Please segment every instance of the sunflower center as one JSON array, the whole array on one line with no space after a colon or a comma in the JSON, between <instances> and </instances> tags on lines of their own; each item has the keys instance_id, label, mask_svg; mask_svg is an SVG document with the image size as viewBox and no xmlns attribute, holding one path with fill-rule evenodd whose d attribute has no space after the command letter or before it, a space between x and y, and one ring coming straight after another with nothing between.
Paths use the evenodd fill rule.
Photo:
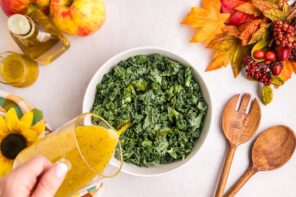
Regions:
<instances>
[{"instance_id":1,"label":"sunflower center","mask_svg":"<svg viewBox=\"0 0 296 197\"><path fill-rule=\"evenodd\" d=\"M25 138L22 135L18 134L9 134L2 140L1 145L1 151L4 157L5 157L12 160L16 158L16 157L21 151L27 147L27 142Z\"/></svg>"}]
</instances>

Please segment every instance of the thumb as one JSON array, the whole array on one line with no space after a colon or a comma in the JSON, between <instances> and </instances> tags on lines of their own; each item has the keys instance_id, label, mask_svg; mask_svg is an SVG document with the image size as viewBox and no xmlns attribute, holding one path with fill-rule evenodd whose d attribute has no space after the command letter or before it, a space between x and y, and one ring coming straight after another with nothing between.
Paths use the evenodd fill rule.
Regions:
<instances>
[{"instance_id":1,"label":"thumb","mask_svg":"<svg viewBox=\"0 0 296 197\"><path fill-rule=\"evenodd\" d=\"M37 184L36 188L33 193L32 196L33 197L50 197L54 196L58 189L62 183L69 169L67 165L63 162L57 162L53 167L49 169L41 176L39 181Z\"/></svg>"}]
</instances>

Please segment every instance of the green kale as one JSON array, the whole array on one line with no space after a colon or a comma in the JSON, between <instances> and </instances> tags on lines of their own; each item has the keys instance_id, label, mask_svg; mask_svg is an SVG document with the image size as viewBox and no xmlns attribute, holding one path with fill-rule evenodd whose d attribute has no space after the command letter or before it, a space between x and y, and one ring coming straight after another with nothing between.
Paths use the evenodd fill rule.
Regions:
<instances>
[{"instance_id":1,"label":"green kale","mask_svg":"<svg viewBox=\"0 0 296 197\"><path fill-rule=\"evenodd\" d=\"M120 140L123 150L124 161L146 167L169 163L181 159L185 159L192 150L193 146L200 136L207 111L207 103L203 98L198 82L193 79L192 75L192 71L190 67L186 67L173 60L158 54L148 56L140 55L132 57L118 63L113 70L106 74L98 85L92 112L102 116L108 121L118 130L128 122L133 125L121 136Z\"/></svg>"}]
</instances>

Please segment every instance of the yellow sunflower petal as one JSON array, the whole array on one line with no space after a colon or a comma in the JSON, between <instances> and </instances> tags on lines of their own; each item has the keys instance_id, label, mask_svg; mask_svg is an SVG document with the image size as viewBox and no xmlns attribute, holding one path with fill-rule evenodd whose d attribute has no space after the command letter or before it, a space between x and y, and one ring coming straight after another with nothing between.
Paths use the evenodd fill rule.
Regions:
<instances>
[{"instance_id":1,"label":"yellow sunflower petal","mask_svg":"<svg viewBox=\"0 0 296 197\"><path fill-rule=\"evenodd\" d=\"M8 174L12 169L12 164L13 166L12 159L11 161L5 158L4 157L4 156L0 154L0 177L2 177Z\"/></svg>"},{"instance_id":2,"label":"yellow sunflower petal","mask_svg":"<svg viewBox=\"0 0 296 197\"><path fill-rule=\"evenodd\" d=\"M33 142L37 139L38 135L37 131L30 129L25 129L27 130L23 130L21 133L26 139L28 142Z\"/></svg>"},{"instance_id":3,"label":"yellow sunflower petal","mask_svg":"<svg viewBox=\"0 0 296 197\"><path fill-rule=\"evenodd\" d=\"M31 127L31 129L35 130L36 132L37 130L38 135L42 133L44 131L45 131L46 126L45 123L41 122L38 123Z\"/></svg>"},{"instance_id":4,"label":"yellow sunflower petal","mask_svg":"<svg viewBox=\"0 0 296 197\"><path fill-rule=\"evenodd\" d=\"M30 111L25 114L23 116L20 120L19 123L21 128L25 128L26 129L30 128L31 124L32 126L33 117L33 113Z\"/></svg>"},{"instance_id":5,"label":"yellow sunflower petal","mask_svg":"<svg viewBox=\"0 0 296 197\"><path fill-rule=\"evenodd\" d=\"M6 124L9 131L16 131L17 129L17 125L19 120L16 112L14 108L10 108L6 115Z\"/></svg>"},{"instance_id":6,"label":"yellow sunflower petal","mask_svg":"<svg viewBox=\"0 0 296 197\"><path fill-rule=\"evenodd\" d=\"M0 117L0 136L5 136L6 135L8 131L5 120L4 119L1 115Z\"/></svg>"}]
</instances>

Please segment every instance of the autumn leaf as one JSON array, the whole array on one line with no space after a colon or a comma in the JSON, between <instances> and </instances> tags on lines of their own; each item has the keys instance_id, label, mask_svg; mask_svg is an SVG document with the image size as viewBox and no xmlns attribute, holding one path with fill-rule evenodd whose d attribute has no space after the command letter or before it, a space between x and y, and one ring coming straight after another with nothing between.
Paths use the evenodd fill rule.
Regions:
<instances>
[{"instance_id":1,"label":"autumn leaf","mask_svg":"<svg viewBox=\"0 0 296 197\"><path fill-rule=\"evenodd\" d=\"M268 18L272 21L278 20L282 20L282 21L286 19L289 14L289 12L286 12L288 13L281 11L283 10L275 9L272 9L268 10L264 12L263 11L264 16Z\"/></svg>"},{"instance_id":2,"label":"autumn leaf","mask_svg":"<svg viewBox=\"0 0 296 197\"><path fill-rule=\"evenodd\" d=\"M296 62L291 62L295 75L296 73Z\"/></svg>"},{"instance_id":3,"label":"autumn leaf","mask_svg":"<svg viewBox=\"0 0 296 197\"><path fill-rule=\"evenodd\" d=\"M240 31L239 37L242 41L242 46L247 46L252 36L259 28L262 21L261 19L254 19L256 20L252 20L245 23L239 27L239 31Z\"/></svg>"},{"instance_id":4,"label":"autumn leaf","mask_svg":"<svg viewBox=\"0 0 296 197\"><path fill-rule=\"evenodd\" d=\"M248 2L246 2L236 7L235 9L239 11L243 12L247 14L250 14L255 16L259 16L261 13L259 9L255 7L252 3Z\"/></svg>"},{"instance_id":5,"label":"autumn leaf","mask_svg":"<svg viewBox=\"0 0 296 197\"><path fill-rule=\"evenodd\" d=\"M266 105L267 105L272 102L273 98L273 89L269 86L263 86L261 90L261 96L262 102Z\"/></svg>"},{"instance_id":6,"label":"autumn leaf","mask_svg":"<svg viewBox=\"0 0 296 197\"><path fill-rule=\"evenodd\" d=\"M271 1L267 0L251 0L252 5L253 5L262 12L269 11L267 10L273 9L277 9L279 8L277 4Z\"/></svg>"},{"instance_id":7,"label":"autumn leaf","mask_svg":"<svg viewBox=\"0 0 296 197\"><path fill-rule=\"evenodd\" d=\"M289 15L290 11L290 7L286 1L283 2L283 6L281 8L278 4L279 2L267 0L251 0L251 4L263 13L263 15L273 21L278 20L284 20Z\"/></svg>"},{"instance_id":8,"label":"autumn leaf","mask_svg":"<svg viewBox=\"0 0 296 197\"><path fill-rule=\"evenodd\" d=\"M280 75L279 76L282 80L286 81L290 79L294 70L293 67L292 63L289 61L284 61L283 64L283 66L284 64L283 69Z\"/></svg>"},{"instance_id":9,"label":"autumn leaf","mask_svg":"<svg viewBox=\"0 0 296 197\"><path fill-rule=\"evenodd\" d=\"M269 23L261 23L260 27L252 36L248 44L252 44L257 42L261 40L266 40L268 36L269 30L268 32L268 28L269 28L271 24Z\"/></svg>"},{"instance_id":10,"label":"autumn leaf","mask_svg":"<svg viewBox=\"0 0 296 197\"><path fill-rule=\"evenodd\" d=\"M228 19L229 15L230 14L226 14L220 13L221 5L221 4L220 0L203 0L202 5L203 8L199 8L195 7L192 8L190 13L187 14L187 15L182 22L182 24L188 25L194 28L197 28L197 32L193 37L190 42L199 42L208 43L213 39L214 39L216 35L221 34L224 26L225 26L224 22Z\"/></svg>"},{"instance_id":11,"label":"autumn leaf","mask_svg":"<svg viewBox=\"0 0 296 197\"><path fill-rule=\"evenodd\" d=\"M214 50L211 61L210 63L206 69L206 71L210 71L218 69L222 67L226 67L230 62L232 67L234 77L237 77L241 70L242 66L242 59L246 51L241 45L241 41L237 38L236 37L223 34L220 34L213 40L208 44L207 48L215 49Z\"/></svg>"},{"instance_id":12,"label":"autumn leaf","mask_svg":"<svg viewBox=\"0 0 296 197\"><path fill-rule=\"evenodd\" d=\"M238 27L236 26L226 25L223 29L224 34L226 34L230 36L238 37L240 33L238 30Z\"/></svg>"},{"instance_id":13,"label":"autumn leaf","mask_svg":"<svg viewBox=\"0 0 296 197\"><path fill-rule=\"evenodd\" d=\"M285 84L285 80L284 82L280 77L276 76L272 76L272 79L271 84L273 84L275 88L277 88Z\"/></svg>"}]
</instances>

